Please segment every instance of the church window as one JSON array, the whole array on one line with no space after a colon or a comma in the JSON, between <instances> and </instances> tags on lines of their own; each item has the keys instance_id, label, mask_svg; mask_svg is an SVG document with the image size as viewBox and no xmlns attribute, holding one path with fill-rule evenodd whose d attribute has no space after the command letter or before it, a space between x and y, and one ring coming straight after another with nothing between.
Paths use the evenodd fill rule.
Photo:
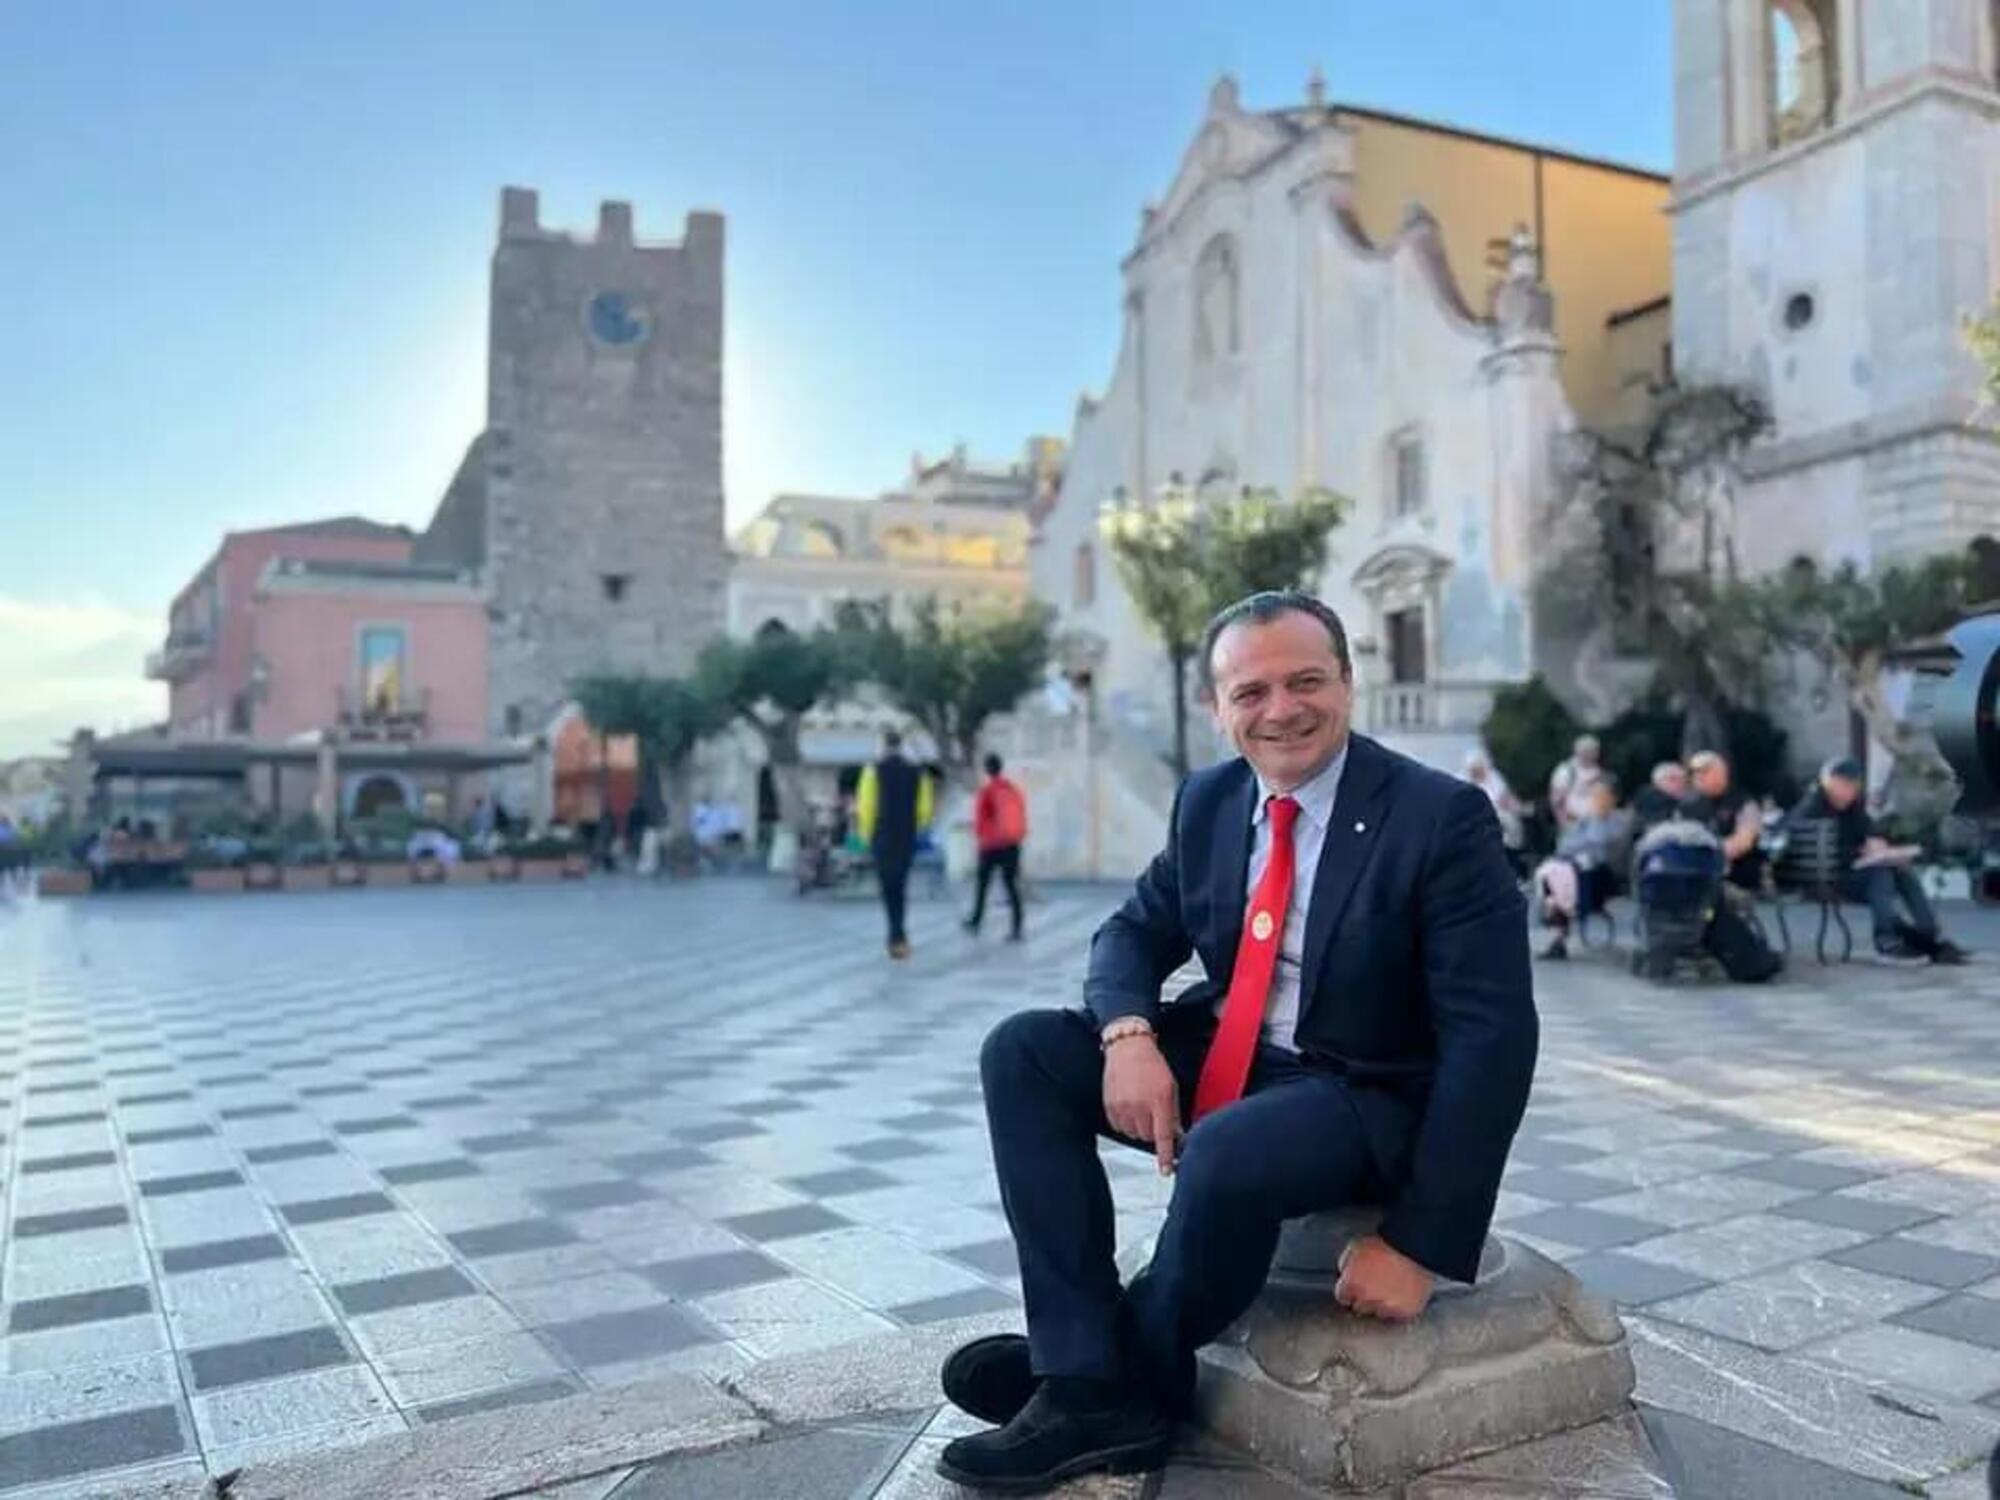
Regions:
<instances>
[{"instance_id":1,"label":"church window","mask_svg":"<svg viewBox=\"0 0 2000 1500\"><path fill-rule=\"evenodd\" d=\"M829 522L815 520L807 522L801 527L797 537L797 553L803 557L826 559L842 557L845 551L845 543L841 531Z\"/></svg>"},{"instance_id":2,"label":"church window","mask_svg":"<svg viewBox=\"0 0 2000 1500\"><path fill-rule=\"evenodd\" d=\"M1392 445L1392 482L1391 515L1395 520L1422 514L1427 504L1427 462L1421 436L1413 432L1405 432L1394 439Z\"/></svg>"},{"instance_id":3,"label":"church window","mask_svg":"<svg viewBox=\"0 0 2000 1500\"><path fill-rule=\"evenodd\" d=\"M1093 544L1087 541L1078 545L1075 558L1072 593L1072 604L1077 607L1087 607L1094 604L1096 591L1095 556Z\"/></svg>"},{"instance_id":4,"label":"church window","mask_svg":"<svg viewBox=\"0 0 2000 1500\"><path fill-rule=\"evenodd\" d=\"M1816 314L1816 304L1813 296L1805 291L1794 294L1787 300L1784 311L1784 321L1786 328L1792 331L1800 331L1811 324Z\"/></svg>"},{"instance_id":5,"label":"church window","mask_svg":"<svg viewBox=\"0 0 2000 1500\"><path fill-rule=\"evenodd\" d=\"M1240 301L1240 269L1236 241L1228 235L1219 235L1210 240L1198 256L1195 274L1195 308L1194 353L1198 364L1234 356L1241 352Z\"/></svg>"},{"instance_id":6,"label":"church window","mask_svg":"<svg viewBox=\"0 0 2000 1500\"><path fill-rule=\"evenodd\" d=\"M520 704L508 704L504 712L504 733L511 738L520 736L523 730L524 715Z\"/></svg>"},{"instance_id":7,"label":"church window","mask_svg":"<svg viewBox=\"0 0 2000 1500\"><path fill-rule=\"evenodd\" d=\"M1769 47L1772 112L1772 145L1783 145L1812 134L1831 122L1837 95L1837 39L1836 0L1771 0Z\"/></svg>"},{"instance_id":8,"label":"church window","mask_svg":"<svg viewBox=\"0 0 2000 1500\"><path fill-rule=\"evenodd\" d=\"M625 597L632 575L624 573L607 573L599 576L604 598L611 603L621 602Z\"/></svg>"}]
</instances>

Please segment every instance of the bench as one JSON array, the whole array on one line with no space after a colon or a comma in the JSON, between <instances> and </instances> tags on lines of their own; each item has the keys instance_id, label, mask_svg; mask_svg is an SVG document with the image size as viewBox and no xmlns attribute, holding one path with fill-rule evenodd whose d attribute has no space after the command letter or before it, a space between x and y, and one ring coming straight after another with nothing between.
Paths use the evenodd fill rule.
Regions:
<instances>
[{"instance_id":1,"label":"bench","mask_svg":"<svg viewBox=\"0 0 2000 1500\"><path fill-rule=\"evenodd\" d=\"M1826 818L1788 819L1774 846L1770 869L1772 895L1786 950L1790 951L1790 933L1784 917L1784 897L1795 896L1801 905L1817 906L1819 917L1814 950L1821 964L1827 964L1829 930L1838 931L1840 963L1851 959L1854 936L1842 910L1845 867L1841 852L1837 822Z\"/></svg>"}]
</instances>

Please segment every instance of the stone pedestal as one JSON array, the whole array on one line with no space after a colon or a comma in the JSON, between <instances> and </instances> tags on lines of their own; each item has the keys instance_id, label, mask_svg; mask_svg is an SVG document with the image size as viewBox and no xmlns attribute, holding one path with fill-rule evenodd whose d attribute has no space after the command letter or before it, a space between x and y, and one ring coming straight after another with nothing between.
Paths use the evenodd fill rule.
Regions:
<instances>
[{"instance_id":1,"label":"stone pedestal","mask_svg":"<svg viewBox=\"0 0 2000 1500\"><path fill-rule=\"evenodd\" d=\"M1443 1287L1420 1321L1397 1326L1348 1313L1332 1297L1340 1251L1349 1239L1372 1228L1378 1214L1349 1212L1316 1216L1287 1225L1264 1293L1243 1318L1200 1356L1200 1413L1204 1426L1258 1460L1314 1484L1368 1490L1390 1486L1460 1460L1598 1421L1627 1411L1635 1376L1622 1325L1610 1305L1589 1292L1565 1269L1526 1247L1490 1238L1476 1285Z\"/></svg>"}]
</instances>

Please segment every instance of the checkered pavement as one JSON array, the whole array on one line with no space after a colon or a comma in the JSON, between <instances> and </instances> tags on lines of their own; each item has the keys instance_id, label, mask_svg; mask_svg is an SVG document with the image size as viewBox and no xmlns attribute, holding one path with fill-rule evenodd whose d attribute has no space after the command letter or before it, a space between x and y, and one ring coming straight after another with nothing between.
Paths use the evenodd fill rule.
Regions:
<instances>
[{"instance_id":1,"label":"checkered pavement","mask_svg":"<svg viewBox=\"0 0 2000 1500\"><path fill-rule=\"evenodd\" d=\"M751 1360L1016 1303L1019 1281L990 1171L976 1072L978 1039L1008 1010L1074 1000L1087 936L1114 893L1061 891L1033 909L1026 945L966 939L945 903L919 903L912 963L886 963L874 911L747 880L106 900L0 908L0 1159L7 1185L0 1376L0 1494L210 1470L668 1371L722 1374ZM1545 1063L1499 1210L1506 1230L1561 1258L1643 1318L1870 1375L1941 1399L2000 1401L2000 968L1911 973L1859 965L1765 990L1657 989L1588 961L1541 973ZM1123 1236L1149 1233L1169 1191L1144 1158L1110 1152Z\"/></svg>"}]
</instances>

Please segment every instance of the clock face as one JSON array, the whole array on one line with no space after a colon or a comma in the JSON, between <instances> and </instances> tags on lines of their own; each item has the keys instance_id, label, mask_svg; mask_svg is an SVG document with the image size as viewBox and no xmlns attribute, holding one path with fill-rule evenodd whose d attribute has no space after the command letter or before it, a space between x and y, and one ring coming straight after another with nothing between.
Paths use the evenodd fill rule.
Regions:
<instances>
[{"instance_id":1,"label":"clock face","mask_svg":"<svg viewBox=\"0 0 2000 1500\"><path fill-rule=\"evenodd\" d=\"M591 297L585 308L585 322L591 336L601 343L615 347L630 347L642 342L650 331L650 319L644 307L637 299L619 290L603 290Z\"/></svg>"}]
</instances>

